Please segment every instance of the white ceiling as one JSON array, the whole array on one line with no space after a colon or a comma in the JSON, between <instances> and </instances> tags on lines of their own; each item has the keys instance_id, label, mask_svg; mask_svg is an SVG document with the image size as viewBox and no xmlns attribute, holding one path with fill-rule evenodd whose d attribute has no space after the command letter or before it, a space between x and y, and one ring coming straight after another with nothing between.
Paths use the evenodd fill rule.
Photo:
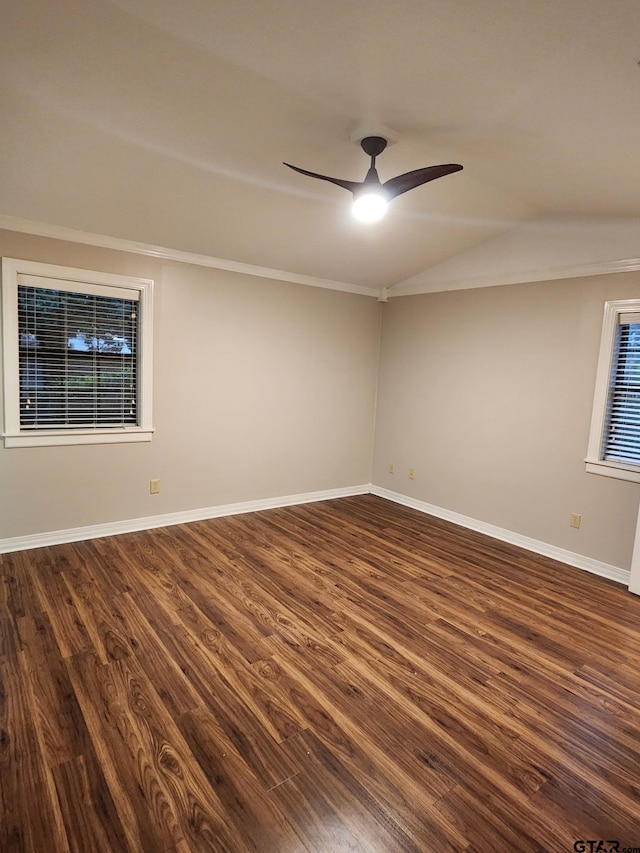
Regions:
<instances>
[{"instance_id":1,"label":"white ceiling","mask_svg":"<svg viewBox=\"0 0 640 853\"><path fill-rule=\"evenodd\" d=\"M636 217L640 215L640 4L635 0L209 0L24 0L4 3L0 31L0 214L377 289L394 285L508 231L518 223L548 217ZM349 180L362 180L369 161L348 136L363 120L391 126L401 137L377 161L381 179L434 163L460 162L465 169L396 198L383 222L366 227L351 220L348 192L284 168L282 161Z\"/></svg>"}]
</instances>

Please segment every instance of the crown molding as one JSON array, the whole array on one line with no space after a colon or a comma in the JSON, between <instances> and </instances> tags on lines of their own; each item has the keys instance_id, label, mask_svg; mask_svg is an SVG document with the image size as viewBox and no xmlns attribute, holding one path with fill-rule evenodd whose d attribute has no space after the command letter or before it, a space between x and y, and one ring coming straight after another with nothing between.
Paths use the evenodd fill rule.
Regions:
<instances>
[{"instance_id":1,"label":"crown molding","mask_svg":"<svg viewBox=\"0 0 640 853\"><path fill-rule=\"evenodd\" d=\"M262 278L366 296L385 302L392 298L448 291L472 289L638 271L640 270L640 257L528 271L518 271L501 275L435 282L420 282L409 279L389 285L382 289L301 274L200 254L73 229L62 226L0 214L0 229L123 252Z\"/></svg>"},{"instance_id":2,"label":"crown molding","mask_svg":"<svg viewBox=\"0 0 640 853\"><path fill-rule=\"evenodd\" d=\"M0 215L0 229L130 253L166 260L274 280L377 298L380 294L380 289L275 269L164 247L103 235L6 215Z\"/></svg>"},{"instance_id":3,"label":"crown molding","mask_svg":"<svg viewBox=\"0 0 640 853\"><path fill-rule=\"evenodd\" d=\"M406 296L448 291L480 288L594 276L607 274L640 271L640 258L631 258L611 261L607 261L537 270L515 272L501 275L428 283L412 282L408 280L387 287L388 297Z\"/></svg>"}]
</instances>

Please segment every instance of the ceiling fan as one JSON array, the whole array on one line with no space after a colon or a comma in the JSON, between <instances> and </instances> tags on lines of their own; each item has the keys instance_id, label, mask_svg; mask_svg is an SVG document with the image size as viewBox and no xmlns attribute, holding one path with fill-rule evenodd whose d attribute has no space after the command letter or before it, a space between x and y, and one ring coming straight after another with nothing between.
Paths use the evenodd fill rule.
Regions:
<instances>
[{"instance_id":1,"label":"ceiling fan","mask_svg":"<svg viewBox=\"0 0 640 853\"><path fill-rule=\"evenodd\" d=\"M333 183L350 191L354 197L353 210L354 216L362 221L369 222L377 221L384 215L388 202L397 196L430 181L460 170L464 167L458 164L436 165L414 170L400 175L381 184L375 164L376 158L387 148L387 139L381 136L366 136L359 141L362 149L371 159L370 167L363 181L359 182L344 180L323 175L303 169L285 162L284 165L304 175Z\"/></svg>"}]
</instances>

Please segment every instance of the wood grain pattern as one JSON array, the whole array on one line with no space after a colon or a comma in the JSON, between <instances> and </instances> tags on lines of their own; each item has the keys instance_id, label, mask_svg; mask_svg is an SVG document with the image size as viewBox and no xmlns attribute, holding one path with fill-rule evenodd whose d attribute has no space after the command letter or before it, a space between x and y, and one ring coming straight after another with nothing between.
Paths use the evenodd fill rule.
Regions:
<instances>
[{"instance_id":1,"label":"wood grain pattern","mask_svg":"<svg viewBox=\"0 0 640 853\"><path fill-rule=\"evenodd\" d=\"M640 600L618 585L371 496L360 496L0 556L0 847L1 851L132 853L211 851L275 853L423 853L427 851L568 851L578 839L618 839L621 847L640 847Z\"/></svg>"}]
</instances>

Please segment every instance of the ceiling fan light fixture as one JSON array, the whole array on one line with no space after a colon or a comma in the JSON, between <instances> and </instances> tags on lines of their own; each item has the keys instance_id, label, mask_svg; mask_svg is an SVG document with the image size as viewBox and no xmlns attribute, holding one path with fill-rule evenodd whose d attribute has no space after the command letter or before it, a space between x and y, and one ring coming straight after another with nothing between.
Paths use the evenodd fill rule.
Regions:
<instances>
[{"instance_id":1,"label":"ceiling fan light fixture","mask_svg":"<svg viewBox=\"0 0 640 853\"><path fill-rule=\"evenodd\" d=\"M388 203L388 196L381 186L379 187L367 187L355 195L352 207L352 213L357 220L364 223L372 223L381 220L385 214Z\"/></svg>"},{"instance_id":2,"label":"ceiling fan light fixture","mask_svg":"<svg viewBox=\"0 0 640 853\"><path fill-rule=\"evenodd\" d=\"M430 166L404 173L381 183L376 167L376 158L387 148L388 140L382 135L368 135L359 140L361 148L370 158L370 166L363 181L351 181L333 177L310 171L285 162L287 167L303 175L332 183L352 193L354 198L352 209L354 217L361 222L370 223L378 221L384 216L388 202L400 195L433 180L463 169L461 164L447 164Z\"/></svg>"}]
</instances>

